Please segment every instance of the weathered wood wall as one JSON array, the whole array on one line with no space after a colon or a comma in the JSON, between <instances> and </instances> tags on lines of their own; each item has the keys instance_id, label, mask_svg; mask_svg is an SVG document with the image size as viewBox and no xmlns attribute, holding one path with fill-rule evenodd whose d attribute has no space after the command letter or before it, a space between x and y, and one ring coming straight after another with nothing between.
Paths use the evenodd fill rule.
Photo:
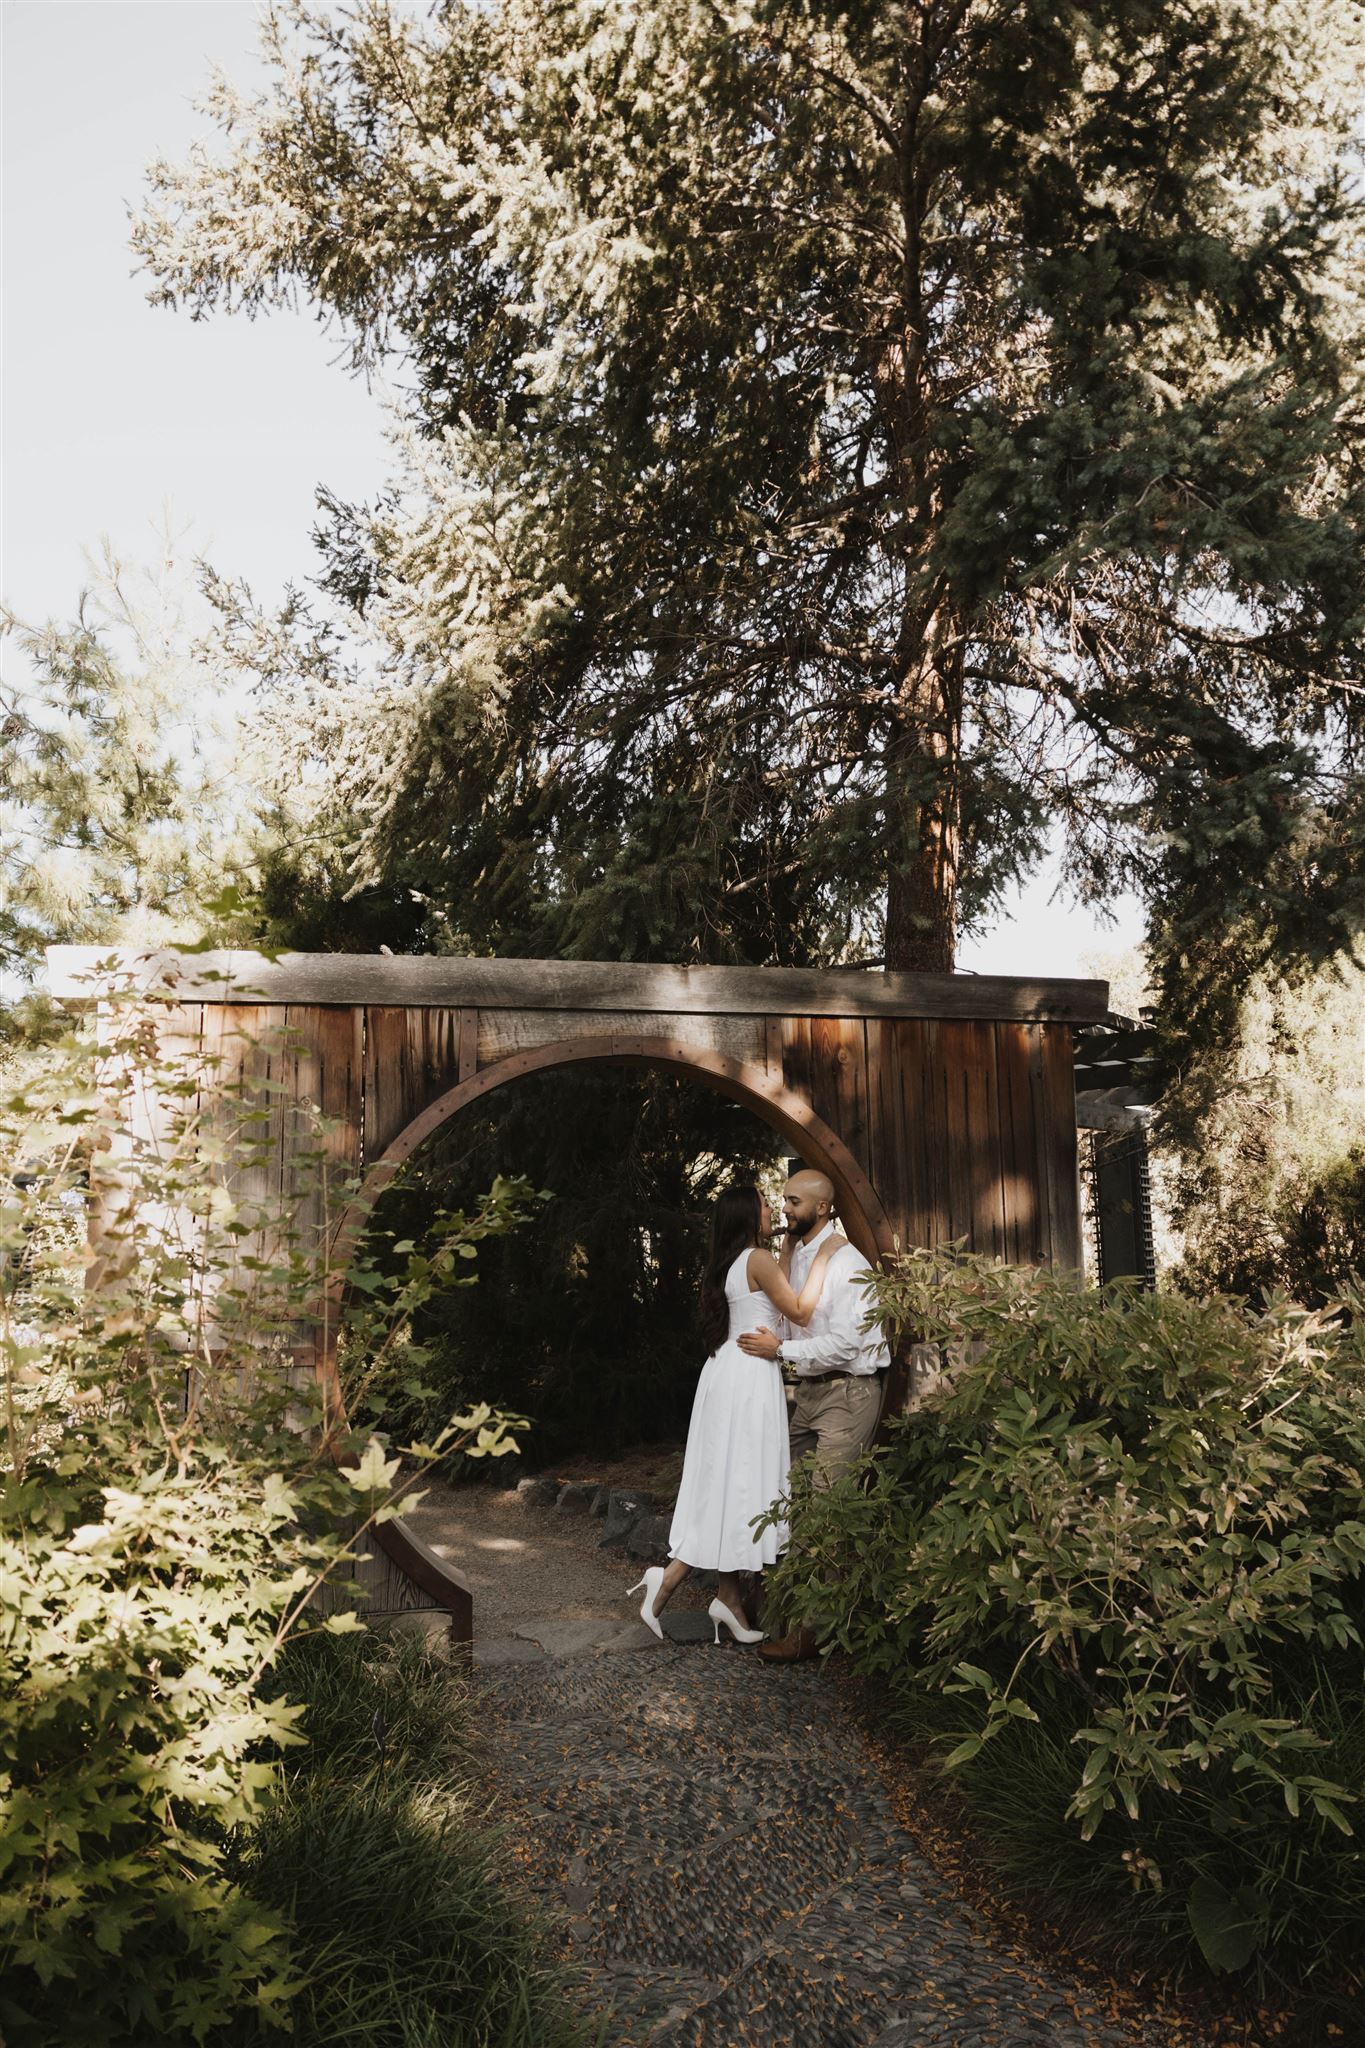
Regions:
<instances>
[{"instance_id":1,"label":"weathered wood wall","mask_svg":"<svg viewBox=\"0 0 1365 2048\"><path fill-rule=\"evenodd\" d=\"M606 1035L639 1043L667 1035L672 1046L721 1053L749 1068L774 1070L839 1135L874 1187L902 1248L963 1239L976 1251L1023 1262L1078 1264L1081 1256L1071 1031L1067 1023L959 1018L726 1015L659 1016L645 1012L488 1011L462 1007L182 1004L167 1015L167 1033L209 1064L207 1085L229 1097L254 1089L269 1116L263 1155L242 1192L253 1199L286 1192L300 1132L299 1104L315 1103L331 1126L325 1141L333 1173L342 1181L371 1167L416 1117L456 1084L531 1049Z\"/></svg>"},{"instance_id":2,"label":"weathered wood wall","mask_svg":"<svg viewBox=\"0 0 1365 2048\"><path fill-rule=\"evenodd\" d=\"M838 1168L867 1211L851 1232L867 1250L965 1241L973 1250L1023 1263L1081 1263L1072 1026L1106 1017L1104 983L579 963L296 956L275 963L240 954L132 961L148 982L168 973L176 998L159 1011L162 1046L195 1066L208 1121L252 1102L261 1143L237 1191L265 1217L296 1189L300 1151L318 1144L312 1108L322 1111L331 1201L318 1189L299 1221L316 1229L320 1251L340 1192L406 1152L421 1134L410 1127L451 1091L513 1084L518 1074L586 1056L662 1062L749 1103L795 1143L849 1154ZM380 1611L442 1607L467 1637L473 1611L460 1575L396 1520L375 1532L363 1573L369 1604ZM96 949L50 948L53 994L88 1003ZM134 1121L153 1136L162 1108L143 1093ZM314 1347L324 1367L331 1356L325 1330Z\"/></svg>"},{"instance_id":3,"label":"weathered wood wall","mask_svg":"<svg viewBox=\"0 0 1365 2048\"><path fill-rule=\"evenodd\" d=\"M879 1194L902 1249L964 1239L974 1251L1029 1263L1080 1264L1081 1252L1071 1033L1068 1024L970 1019L789 1018L781 1021L784 1079L844 1138Z\"/></svg>"}]
</instances>

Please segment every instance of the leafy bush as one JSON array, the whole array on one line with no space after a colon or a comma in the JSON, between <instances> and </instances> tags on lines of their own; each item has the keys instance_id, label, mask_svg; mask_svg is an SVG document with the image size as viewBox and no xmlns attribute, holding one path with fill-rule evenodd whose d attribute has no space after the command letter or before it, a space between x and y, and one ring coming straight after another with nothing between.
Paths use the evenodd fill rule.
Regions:
<instances>
[{"instance_id":1,"label":"leafy bush","mask_svg":"<svg viewBox=\"0 0 1365 2048\"><path fill-rule=\"evenodd\" d=\"M1221 1290L1258 1297L1277 1289L1314 1308L1332 1301L1365 1269L1365 1148L1358 1140L1365 1121L1365 1037L1365 966L1342 957L1315 975L1289 982L1269 973L1254 978L1245 996L1240 1029L1231 1042L1203 1052L1163 1095L1160 1122L1167 1156L1163 1178L1182 1246L1171 1283L1192 1295Z\"/></svg>"},{"instance_id":2,"label":"leafy bush","mask_svg":"<svg viewBox=\"0 0 1365 2048\"><path fill-rule=\"evenodd\" d=\"M1312 1174L1282 1177L1271 1198L1260 1210L1230 1205L1218 1228L1187 1231L1184 1257L1171 1275L1173 1283L1194 1294L1217 1287L1257 1297L1278 1289L1311 1306L1322 1306L1337 1298L1365 1268L1365 1146L1355 1145Z\"/></svg>"},{"instance_id":3,"label":"leafy bush","mask_svg":"<svg viewBox=\"0 0 1365 2048\"><path fill-rule=\"evenodd\" d=\"M1076 1709L1065 1694L1031 1690L1036 1721L1013 1720L974 1757L945 1776L964 1796L1000 1868L1029 1892L1096 1932L1101 1941L1140 1951L1161 1968L1179 1971L1198 1955L1224 1970L1251 1964L1258 1976L1301 1981L1324 2017L1343 2016L1360 1996L1359 1929L1365 1916L1365 1859L1335 1829L1292 1826L1273 1800L1245 1802L1240 1782L1219 1768L1175 1794L1154 1788L1143 1797L1140 1827L1112 1814L1085 1840L1066 1811L1077 1774ZM1332 1678L1312 1664L1297 1679L1284 1678L1280 1702L1287 1712L1311 1713L1332 1775L1356 1787L1365 1781L1365 1705L1357 1673ZM892 1728L933 1769L980 1728L980 1712L969 1695L898 1686L884 1701Z\"/></svg>"},{"instance_id":4,"label":"leafy bush","mask_svg":"<svg viewBox=\"0 0 1365 2048\"><path fill-rule=\"evenodd\" d=\"M259 1820L276 1793L279 1765L260 1753L298 1740L298 1709L263 1684L282 1645L298 1627L354 1627L346 1607L321 1623L315 1596L324 1581L345 1582L357 1535L393 1512L399 1461L377 1437L364 1447L322 1427L317 1390L292 1369L291 1347L318 1308L317 1211L305 1184L290 1207L274 1192L246 1199L271 1123L271 1104L243 1098L210 1113L201 1075L158 1055L154 1014L114 1002L97 1045L75 1037L12 1070L4 1110L0 1261L0 1350L6 1404L0 1557L0 2018L9 2047L197 2041L243 2005L278 2014L290 1995L281 1922L234 1884L223 1863L227 1834ZM453 1446L495 1455L510 1442L487 1408L454 1419L429 1443L407 1447L420 1463ZM396 1328L436 1279L418 1264L386 1294ZM518 1213L515 1190L491 1203L491 1224L505 1229Z\"/></svg>"},{"instance_id":5,"label":"leafy bush","mask_svg":"<svg viewBox=\"0 0 1365 2048\"><path fill-rule=\"evenodd\" d=\"M1232 1300L1145 1295L1125 1282L1094 1292L1070 1274L1001 1268L972 1257L915 1253L878 1280L879 1313L889 1332L939 1343L953 1363L943 1384L853 1476L825 1495L797 1479L794 1543L774 1590L788 1608L908 1694L934 1698L927 1725L956 1738L946 1760L998 1802L1024 1797L1011 1841L1048 1843L1060 1884L1083 1868L1137 1892L1149 1922L1229 1968L1257 1954L1326 1975L1355 1965L1348 1933L1365 1907L1365 1870L1354 1834L1362 1758L1362 1626L1365 1616L1365 1343L1361 1325L1275 1301L1257 1315Z\"/></svg>"},{"instance_id":6,"label":"leafy bush","mask_svg":"<svg viewBox=\"0 0 1365 2048\"><path fill-rule=\"evenodd\" d=\"M499 1840L488 1827L475 1771L462 1747L465 1692L448 1667L412 1635L306 1638L290 1648L281 1677L289 1696L302 1701L308 1746L284 1758L285 1791L266 1818L235 1846L236 1871L245 1890L280 1916L289 1928L291 1970L299 1986L289 2010L297 2048L345 2040L359 2048L403 2048L427 2040L447 2048L573 2048L591 2035L569 2012L546 1934L508 1886ZM257 2015L222 2035L222 2048L243 2048L277 2038Z\"/></svg>"}]
</instances>

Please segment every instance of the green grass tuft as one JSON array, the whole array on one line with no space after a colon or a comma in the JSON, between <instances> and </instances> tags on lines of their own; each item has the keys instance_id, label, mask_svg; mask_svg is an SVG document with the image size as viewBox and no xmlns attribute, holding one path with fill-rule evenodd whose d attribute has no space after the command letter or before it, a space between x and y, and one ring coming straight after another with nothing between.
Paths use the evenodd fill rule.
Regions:
<instances>
[{"instance_id":1,"label":"green grass tuft","mask_svg":"<svg viewBox=\"0 0 1365 2048\"><path fill-rule=\"evenodd\" d=\"M236 1876L252 1897L281 1915L290 1929L292 1962L299 1986L289 2005L294 2048L581 2048L601 2037L570 2008L569 1978L532 1906L510 1887L499 1837L465 1745L466 1684L419 1639L401 1632L337 1637L317 1634L292 1646L276 1682L290 1698L305 1701L309 1745L282 1758L282 1792L269 1818L237 1845ZM244 2015L220 2048L253 2048L281 2037L256 2017Z\"/></svg>"}]
</instances>

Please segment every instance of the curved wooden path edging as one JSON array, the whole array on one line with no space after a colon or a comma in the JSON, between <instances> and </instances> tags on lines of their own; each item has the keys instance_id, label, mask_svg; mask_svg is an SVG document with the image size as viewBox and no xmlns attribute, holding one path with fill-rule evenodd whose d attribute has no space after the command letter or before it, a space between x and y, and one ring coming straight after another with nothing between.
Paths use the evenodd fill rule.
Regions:
<instances>
[{"instance_id":1,"label":"curved wooden path edging","mask_svg":"<svg viewBox=\"0 0 1365 2048\"><path fill-rule=\"evenodd\" d=\"M422 1143L462 1110L492 1092L530 1074L585 1064L612 1064L671 1072L692 1078L750 1109L785 1138L808 1165L827 1174L835 1187L840 1217L850 1238L873 1265L895 1250L894 1236L882 1203L848 1147L823 1119L765 1068L664 1038L607 1036L555 1042L501 1059L448 1089L402 1129L366 1173L360 1188L340 1218L332 1240L328 1269L334 1275L317 1369L324 1382L328 1409L340 1427L347 1423L337 1367L336 1346L342 1275L381 1193ZM472 1593L458 1569L443 1560L399 1516L376 1526L372 1536L385 1555L451 1616L452 1636L467 1643L473 1636Z\"/></svg>"}]
</instances>

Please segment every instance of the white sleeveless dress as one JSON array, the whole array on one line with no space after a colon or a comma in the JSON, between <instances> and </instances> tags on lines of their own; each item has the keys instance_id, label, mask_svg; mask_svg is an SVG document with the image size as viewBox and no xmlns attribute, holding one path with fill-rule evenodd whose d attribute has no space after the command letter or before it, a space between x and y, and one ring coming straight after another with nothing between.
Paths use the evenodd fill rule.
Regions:
<instances>
[{"instance_id":1,"label":"white sleeveless dress","mask_svg":"<svg viewBox=\"0 0 1365 2048\"><path fill-rule=\"evenodd\" d=\"M733 1262L724 1282L730 1317L728 1338L703 1366L692 1409L681 1483L670 1532L669 1554L699 1568L724 1572L755 1571L774 1563L788 1542L786 1524L766 1527L758 1536L749 1525L786 1491L789 1463L788 1419L780 1366L774 1361L746 1355L734 1340L761 1327L774 1328L777 1311L766 1295L747 1286L748 1249Z\"/></svg>"}]
</instances>

